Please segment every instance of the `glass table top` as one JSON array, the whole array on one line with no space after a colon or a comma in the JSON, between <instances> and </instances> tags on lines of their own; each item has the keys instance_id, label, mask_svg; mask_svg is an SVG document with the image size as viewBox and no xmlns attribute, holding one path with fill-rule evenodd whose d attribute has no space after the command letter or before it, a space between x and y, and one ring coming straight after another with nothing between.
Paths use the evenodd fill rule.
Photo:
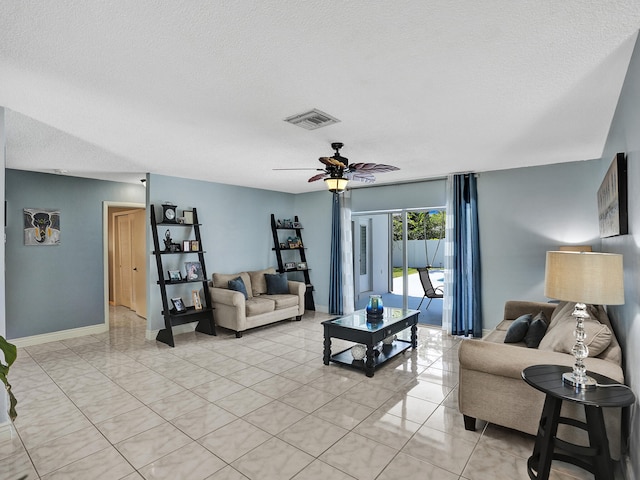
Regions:
<instances>
[{"instance_id":1,"label":"glass table top","mask_svg":"<svg viewBox=\"0 0 640 480\"><path fill-rule=\"evenodd\" d=\"M397 322L415 315L420 312L416 310L388 307L384 307L382 318L374 320L367 320L366 310L361 310L357 311L352 314L329 321L327 323L343 326L343 327L366 331L376 331L382 329L386 326L397 323Z\"/></svg>"}]
</instances>

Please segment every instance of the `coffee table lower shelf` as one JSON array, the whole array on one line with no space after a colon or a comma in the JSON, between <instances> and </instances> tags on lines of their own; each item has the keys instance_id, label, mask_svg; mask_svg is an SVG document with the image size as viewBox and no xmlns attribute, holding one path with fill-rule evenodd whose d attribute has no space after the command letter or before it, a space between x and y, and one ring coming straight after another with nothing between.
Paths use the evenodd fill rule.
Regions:
<instances>
[{"instance_id":1,"label":"coffee table lower shelf","mask_svg":"<svg viewBox=\"0 0 640 480\"><path fill-rule=\"evenodd\" d=\"M412 343L406 340L396 339L391 345L383 345L382 349L376 350L380 353L374 356L374 369L392 358L412 347ZM365 359L361 360L355 360L351 353L351 347L335 354L331 355L330 360L336 363L344 365L361 370L366 371L365 364Z\"/></svg>"}]
</instances>

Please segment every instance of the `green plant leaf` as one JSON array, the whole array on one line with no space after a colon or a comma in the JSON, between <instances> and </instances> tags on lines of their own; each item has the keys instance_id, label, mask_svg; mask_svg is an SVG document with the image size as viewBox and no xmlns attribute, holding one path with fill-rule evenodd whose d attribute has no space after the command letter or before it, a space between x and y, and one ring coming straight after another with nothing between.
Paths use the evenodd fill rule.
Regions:
<instances>
[{"instance_id":1,"label":"green plant leaf","mask_svg":"<svg viewBox=\"0 0 640 480\"><path fill-rule=\"evenodd\" d=\"M13 364L17 357L17 347L14 345L6 341L4 337L0 336L0 349L4 355L6 364L10 367Z\"/></svg>"}]
</instances>

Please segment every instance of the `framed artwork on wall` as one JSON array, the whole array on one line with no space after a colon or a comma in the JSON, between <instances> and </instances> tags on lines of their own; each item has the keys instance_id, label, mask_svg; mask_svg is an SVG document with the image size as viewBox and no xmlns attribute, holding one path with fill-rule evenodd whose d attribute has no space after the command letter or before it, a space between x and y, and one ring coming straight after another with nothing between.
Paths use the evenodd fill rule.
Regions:
<instances>
[{"instance_id":1,"label":"framed artwork on wall","mask_svg":"<svg viewBox=\"0 0 640 480\"><path fill-rule=\"evenodd\" d=\"M598 190L597 194L598 214L600 238L604 238L619 235L624 235L628 233L627 186L627 160L624 153L617 153L612 162Z\"/></svg>"},{"instance_id":2,"label":"framed artwork on wall","mask_svg":"<svg viewBox=\"0 0 640 480\"><path fill-rule=\"evenodd\" d=\"M24 224L24 245L36 246L41 245L60 245L60 211L56 209L30 208L24 208L23 212Z\"/></svg>"}]
</instances>

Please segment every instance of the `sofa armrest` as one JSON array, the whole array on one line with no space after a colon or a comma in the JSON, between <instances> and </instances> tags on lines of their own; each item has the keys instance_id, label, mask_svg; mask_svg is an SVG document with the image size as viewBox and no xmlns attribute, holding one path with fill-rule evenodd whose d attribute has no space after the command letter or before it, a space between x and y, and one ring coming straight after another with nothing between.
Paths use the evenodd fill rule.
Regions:
<instances>
[{"instance_id":1,"label":"sofa armrest","mask_svg":"<svg viewBox=\"0 0 640 480\"><path fill-rule=\"evenodd\" d=\"M305 283L296 281L288 281L288 286L290 294L298 296L298 315L300 316L304 314L305 310L305 299L306 287Z\"/></svg>"},{"instance_id":2,"label":"sofa armrest","mask_svg":"<svg viewBox=\"0 0 640 480\"><path fill-rule=\"evenodd\" d=\"M557 304L553 303L531 301L511 300L505 303L503 320L514 320L523 315L528 314L532 314L535 316L538 312L542 311L549 322L553 312L557 306Z\"/></svg>"},{"instance_id":3,"label":"sofa armrest","mask_svg":"<svg viewBox=\"0 0 640 480\"><path fill-rule=\"evenodd\" d=\"M563 353L522 347L506 344L474 339L464 339L460 346L459 351L460 369L473 370L509 378L520 379L522 370L530 366L542 364L551 364L572 367L574 362L573 356ZM587 370L604 375L618 382L624 383L624 376L621 368L615 363L597 358L591 357L584 360Z\"/></svg>"},{"instance_id":4,"label":"sofa armrest","mask_svg":"<svg viewBox=\"0 0 640 480\"><path fill-rule=\"evenodd\" d=\"M231 306L243 307L244 309L245 303L245 298L243 293L223 288L214 287L210 287L211 298L213 303L219 303Z\"/></svg>"}]
</instances>

